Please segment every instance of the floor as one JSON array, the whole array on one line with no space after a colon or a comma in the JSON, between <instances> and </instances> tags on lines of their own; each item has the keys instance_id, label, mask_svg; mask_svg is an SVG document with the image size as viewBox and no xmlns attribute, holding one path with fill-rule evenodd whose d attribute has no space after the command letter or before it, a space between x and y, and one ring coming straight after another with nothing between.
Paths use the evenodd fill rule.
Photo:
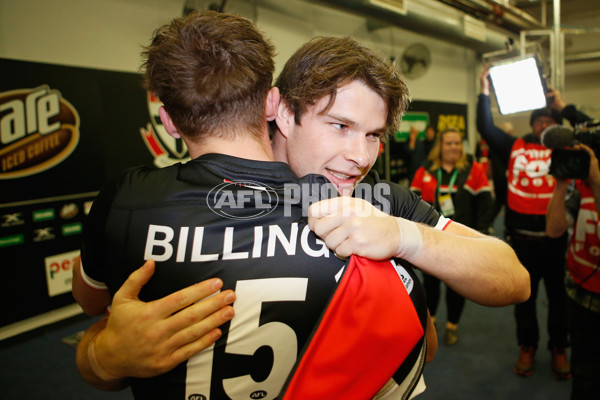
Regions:
<instances>
[{"instance_id":1,"label":"floor","mask_svg":"<svg viewBox=\"0 0 600 400\"><path fill-rule=\"evenodd\" d=\"M478 399L495 400L552 400L557 399L568 400L570 392L570 381L559 381L553 378L550 369L550 354L546 349L547 335L545 331L547 302L543 289L538 298L538 315L542 337L537 354L536 369L532 376L525 378L515 375L512 371L512 367L518 356L519 350L516 344L515 328L513 314L513 307L491 308L481 306L467 301L459 327L459 343L450 347L443 344L445 319L445 314L438 315L437 330L440 344L435 359L426 365L425 374L427 389L423 395L416 397L420 400L474 400Z\"/></svg>"}]
</instances>

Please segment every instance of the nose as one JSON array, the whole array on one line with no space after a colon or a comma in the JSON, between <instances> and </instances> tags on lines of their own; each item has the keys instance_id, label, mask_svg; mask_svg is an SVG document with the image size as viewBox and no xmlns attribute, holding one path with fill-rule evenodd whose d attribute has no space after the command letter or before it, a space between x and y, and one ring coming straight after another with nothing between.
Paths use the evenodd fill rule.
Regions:
<instances>
[{"instance_id":1,"label":"nose","mask_svg":"<svg viewBox=\"0 0 600 400\"><path fill-rule=\"evenodd\" d=\"M356 167L361 168L365 168L369 166L370 162L370 158L368 145L366 137L358 137L353 140L348 141L348 146L346 150L345 158L353 163Z\"/></svg>"}]
</instances>

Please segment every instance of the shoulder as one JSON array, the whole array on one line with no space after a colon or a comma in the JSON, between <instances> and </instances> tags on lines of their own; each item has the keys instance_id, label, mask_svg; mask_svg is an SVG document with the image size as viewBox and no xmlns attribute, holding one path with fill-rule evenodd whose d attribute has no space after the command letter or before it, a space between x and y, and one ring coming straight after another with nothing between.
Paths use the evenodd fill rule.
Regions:
<instances>
[{"instance_id":1,"label":"shoulder","mask_svg":"<svg viewBox=\"0 0 600 400\"><path fill-rule=\"evenodd\" d=\"M473 160L468 167L469 170L469 167L471 171L474 172L478 173L481 172L485 172L485 170L483 166L479 161Z\"/></svg>"},{"instance_id":2,"label":"shoulder","mask_svg":"<svg viewBox=\"0 0 600 400\"><path fill-rule=\"evenodd\" d=\"M171 186L176 184L179 170L178 164L177 165L161 168L150 166L140 166L131 168L124 171L113 179L112 184L116 198L142 199L147 196L154 194L161 195L171 190Z\"/></svg>"}]
</instances>

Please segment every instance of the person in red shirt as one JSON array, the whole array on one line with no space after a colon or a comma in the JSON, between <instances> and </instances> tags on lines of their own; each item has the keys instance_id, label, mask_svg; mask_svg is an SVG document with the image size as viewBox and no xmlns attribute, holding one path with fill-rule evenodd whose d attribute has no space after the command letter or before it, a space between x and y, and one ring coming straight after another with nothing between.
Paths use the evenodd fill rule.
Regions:
<instances>
[{"instance_id":1,"label":"person in red shirt","mask_svg":"<svg viewBox=\"0 0 600 400\"><path fill-rule=\"evenodd\" d=\"M571 363L573 377L571 399L583 400L596 399L600 390L600 382L597 378L600 373L600 342L597 335L600 330L600 255L598 251L600 245L600 222L597 211L600 207L600 171L597 158L592 149L584 145L578 145L590 154L590 167L588 180L573 180L574 191L569 179L557 179L556 187L548 207L546 223L546 231L549 237L559 237L565 233L568 227L567 212L572 216L574 224L567 255L567 272L565 276L565 285L567 294L569 315L569 332L571 340Z\"/></svg>"},{"instance_id":2,"label":"person in red shirt","mask_svg":"<svg viewBox=\"0 0 600 400\"><path fill-rule=\"evenodd\" d=\"M490 185L485 172L481 164L467 156L464 150L462 135L458 129L448 128L438 134L428 158L426 164L418 169L409 188L420 194L424 200L431 204L441 213L445 216L481 232L487 234L493 219L492 208L493 202ZM448 346L458 343L458 325L465 303L465 298L446 285L446 302L448 319L446 325L445 342ZM424 274L424 283L429 310L434 321L440 297L440 280L431 274Z\"/></svg>"},{"instance_id":3,"label":"person in red shirt","mask_svg":"<svg viewBox=\"0 0 600 400\"><path fill-rule=\"evenodd\" d=\"M553 90L547 94L553 98L551 106L533 111L530 116L531 133L523 136L512 136L494 125L490 105L489 69L485 67L480 76L480 92L477 108L477 129L490 148L507 166L507 202L505 212L505 237L531 275L531 295L528 301L515 305L515 315L518 344L520 348L519 357L512 370L519 376L529 376L533 373L535 356L540 336L537 316L536 303L539 284L543 279L548 300L548 348L551 353L551 369L556 379L569 379L571 374L566 355L568 340L566 298L563 280L567 238L566 233L560 237L549 237L545 230L547 208L556 183L554 177L548 174L552 150L544 146L540 140L542 132L547 128L561 123L564 117L573 125L590 119L571 105L567 105L559 91Z\"/></svg>"}]
</instances>

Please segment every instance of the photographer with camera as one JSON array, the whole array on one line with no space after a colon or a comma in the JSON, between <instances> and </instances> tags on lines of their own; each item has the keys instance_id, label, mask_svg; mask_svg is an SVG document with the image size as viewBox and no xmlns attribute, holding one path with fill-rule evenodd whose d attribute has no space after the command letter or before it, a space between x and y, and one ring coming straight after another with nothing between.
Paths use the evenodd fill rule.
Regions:
<instances>
[{"instance_id":1,"label":"photographer with camera","mask_svg":"<svg viewBox=\"0 0 600 400\"><path fill-rule=\"evenodd\" d=\"M510 135L494 125L490 107L490 96L489 67L485 67L480 76L480 92L477 108L477 129L490 148L508 166L507 187L507 203L505 217L505 237L531 275L531 295L527 302L515 305L515 315L520 353L513 370L519 376L530 376L534 369L535 354L539 340L539 330L536 312L536 300L540 280L544 280L548 301L548 348L551 352L551 369L556 379L569 379L571 374L566 352L568 337L565 287L563 282L565 257L567 245L567 233L554 238L546 235L545 220L548 203L554 190L555 179L548 174L552 150L545 147L540 140L541 134L547 127L560 124L563 117L573 123L587 118L579 113L574 106L567 106L559 91L551 90L548 94L552 106L532 111L530 119L532 132L522 137Z\"/></svg>"},{"instance_id":2,"label":"photographer with camera","mask_svg":"<svg viewBox=\"0 0 600 400\"><path fill-rule=\"evenodd\" d=\"M597 338L600 327L600 275L598 271L600 263L600 241L598 225L599 221L597 210L600 209L600 171L596 154L590 147L584 144L578 144L573 147L584 151L590 156L588 179L578 179L574 180L557 177L555 189L547 210L546 231L549 237L560 237L566 232L569 226L568 220L574 223L567 255L567 270L565 281L569 319L569 332L571 340L571 361L573 378L571 398L579 400L596 399L600 390L600 382L597 377L600 373L600 343Z\"/></svg>"}]
</instances>

